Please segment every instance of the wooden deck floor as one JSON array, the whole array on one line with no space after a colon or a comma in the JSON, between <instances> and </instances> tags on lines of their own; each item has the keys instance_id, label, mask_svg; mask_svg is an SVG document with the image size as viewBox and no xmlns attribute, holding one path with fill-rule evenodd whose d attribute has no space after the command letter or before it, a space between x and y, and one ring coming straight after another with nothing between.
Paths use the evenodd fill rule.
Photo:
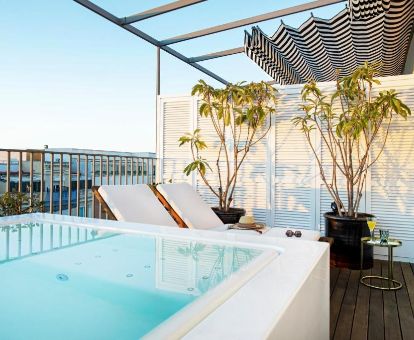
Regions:
<instances>
[{"instance_id":1,"label":"wooden deck floor","mask_svg":"<svg viewBox=\"0 0 414 340\"><path fill-rule=\"evenodd\" d=\"M404 284L400 290L394 292L371 289L359 283L359 271L345 269L331 268L331 279L330 333L331 339L357 340L362 339L376 340L397 339L410 340L414 339L414 264L396 262L394 266L394 278ZM364 275L387 273L387 263L383 261L376 261L372 270L362 271Z\"/></svg>"}]
</instances>

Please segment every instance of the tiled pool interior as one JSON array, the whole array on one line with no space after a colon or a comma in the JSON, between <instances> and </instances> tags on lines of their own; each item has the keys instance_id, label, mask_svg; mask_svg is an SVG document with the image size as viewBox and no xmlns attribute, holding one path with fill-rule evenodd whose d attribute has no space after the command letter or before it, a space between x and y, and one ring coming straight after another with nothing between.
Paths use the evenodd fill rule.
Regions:
<instances>
[{"instance_id":1,"label":"tiled pool interior","mask_svg":"<svg viewBox=\"0 0 414 340\"><path fill-rule=\"evenodd\" d=\"M0 227L0 298L2 309L0 320L0 339L138 339L206 292L214 287L262 253L262 250L168 238L133 234L115 234L96 229L46 223L27 223Z\"/></svg>"}]
</instances>

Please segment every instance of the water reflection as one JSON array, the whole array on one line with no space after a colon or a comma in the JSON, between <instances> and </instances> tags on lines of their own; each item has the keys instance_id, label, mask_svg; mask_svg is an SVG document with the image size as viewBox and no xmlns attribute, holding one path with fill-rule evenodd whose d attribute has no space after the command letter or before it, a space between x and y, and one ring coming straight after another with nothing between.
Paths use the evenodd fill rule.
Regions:
<instances>
[{"instance_id":1,"label":"water reflection","mask_svg":"<svg viewBox=\"0 0 414 340\"><path fill-rule=\"evenodd\" d=\"M36 223L32 222L28 223L0 226L0 263L6 262L20 258L52 251L73 246L81 245L94 240L102 239L115 235L112 233L103 233L96 229L90 228L83 228L50 224L45 225L41 223Z\"/></svg>"},{"instance_id":2,"label":"water reflection","mask_svg":"<svg viewBox=\"0 0 414 340\"><path fill-rule=\"evenodd\" d=\"M204 293L218 284L262 253L261 250L203 243L158 238L156 244L158 257L156 262L157 264L157 288L161 289L198 295Z\"/></svg>"},{"instance_id":3,"label":"water reflection","mask_svg":"<svg viewBox=\"0 0 414 340\"><path fill-rule=\"evenodd\" d=\"M0 226L0 264L41 254L48 253L52 256L37 257L36 263L42 263L58 268L60 273L78 273L123 285L136 289L148 290L190 296L198 296L213 288L261 254L262 250L199 242L166 238L162 236L150 236L110 233L100 229L79 227L59 224L39 223L24 223L4 226ZM67 248L64 254L51 253Z\"/></svg>"}]
</instances>

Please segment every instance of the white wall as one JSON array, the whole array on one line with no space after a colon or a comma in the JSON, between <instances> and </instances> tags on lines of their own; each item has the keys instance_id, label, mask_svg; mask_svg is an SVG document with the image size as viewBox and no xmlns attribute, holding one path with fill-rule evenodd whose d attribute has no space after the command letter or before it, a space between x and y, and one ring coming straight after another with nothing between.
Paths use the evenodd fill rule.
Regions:
<instances>
[{"instance_id":1,"label":"white wall","mask_svg":"<svg viewBox=\"0 0 414 340\"><path fill-rule=\"evenodd\" d=\"M259 220L274 226L324 230L323 213L329 210L331 199L321 182L315 160L302 134L291 122L291 118L302 113L299 109L301 86L280 86L277 113L272 120L272 127L266 139L249 154L240 177L238 192L235 198L235 205L245 208ZM391 129L388 143L381 158L369 174L364 201L361 206L367 212L373 213L378 217L379 227L389 229L392 236L403 240L403 246L394 253L402 260L414 260L414 117L410 117L408 121L396 120ZM200 118L197 112L199 103L198 99L190 96L160 96L158 106L158 156L160 164L159 181L172 180L176 182L186 181L192 184L211 205L216 204L213 196L196 175L188 177L181 171L191 160L189 146L178 148L178 137L199 127L209 147L207 153L203 154L209 161L214 161L215 141L213 129L208 119ZM414 74L394 77L383 78L378 90L394 88L400 96L411 108L414 116ZM334 83L321 83L320 87L328 91L334 89ZM209 174L212 181L216 181L216 174ZM315 141L319 142L316 134Z\"/></svg>"}]
</instances>

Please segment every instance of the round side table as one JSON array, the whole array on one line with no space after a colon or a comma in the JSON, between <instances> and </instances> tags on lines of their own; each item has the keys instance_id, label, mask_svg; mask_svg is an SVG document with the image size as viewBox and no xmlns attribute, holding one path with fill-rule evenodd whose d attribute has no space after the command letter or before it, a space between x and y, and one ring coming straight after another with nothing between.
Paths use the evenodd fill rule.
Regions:
<instances>
[{"instance_id":1,"label":"round side table","mask_svg":"<svg viewBox=\"0 0 414 340\"><path fill-rule=\"evenodd\" d=\"M362 237L361 240L361 258L360 262L361 274L362 272L363 258L363 254L364 244L369 245L375 247L384 247L388 248L388 273L387 277L383 276L373 275L364 276L360 278L360 282L366 286L377 289L384 290L397 290L402 287L402 283L393 279L393 249L402 245L401 241L394 239L388 239L388 242L382 244L379 237L375 237L373 241L370 237ZM381 285L378 287L365 281L369 279L376 279L387 282L387 286Z\"/></svg>"}]
</instances>

